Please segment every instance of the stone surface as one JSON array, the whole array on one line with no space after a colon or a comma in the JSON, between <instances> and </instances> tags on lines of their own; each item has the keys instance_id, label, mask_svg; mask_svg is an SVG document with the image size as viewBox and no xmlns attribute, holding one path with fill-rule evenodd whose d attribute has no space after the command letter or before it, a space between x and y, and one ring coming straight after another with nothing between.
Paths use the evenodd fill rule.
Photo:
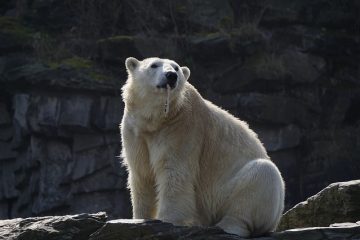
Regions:
<instances>
[{"instance_id":1,"label":"stone surface","mask_svg":"<svg viewBox=\"0 0 360 240\"><path fill-rule=\"evenodd\" d=\"M115 156L118 156L120 150L118 145L109 145L107 146L103 146L85 151L74 153L74 165L72 168L72 179L75 180L83 177L93 173L105 167L113 165L114 162L120 160Z\"/></svg>"},{"instance_id":2,"label":"stone surface","mask_svg":"<svg viewBox=\"0 0 360 240\"><path fill-rule=\"evenodd\" d=\"M110 130L117 131L118 129L119 124L122 118L123 111L124 105L122 99L119 97L102 97L97 101L96 102L93 111L93 117L92 115L93 123L94 125L103 130L109 131Z\"/></svg>"},{"instance_id":3,"label":"stone surface","mask_svg":"<svg viewBox=\"0 0 360 240\"><path fill-rule=\"evenodd\" d=\"M69 161L71 160L72 154L68 145L58 141L45 141L42 139L37 139L34 144L38 145L36 153L34 150L32 157L38 160L43 167L40 170L38 195L35 198L32 208L32 212L37 215L57 208L66 205L69 197L67 193L69 191L62 184L70 173L68 170Z\"/></svg>"},{"instance_id":4,"label":"stone surface","mask_svg":"<svg viewBox=\"0 0 360 240\"><path fill-rule=\"evenodd\" d=\"M13 135L13 132L14 130L12 126L7 126L9 127L0 127L0 141L7 141L11 139Z\"/></svg>"},{"instance_id":5,"label":"stone surface","mask_svg":"<svg viewBox=\"0 0 360 240\"><path fill-rule=\"evenodd\" d=\"M326 240L349 239L358 239L360 235L360 225L357 223L345 223L340 225L331 227L321 227L303 228L293 229L273 234L273 238L283 240L287 239L292 240L305 240L309 239L314 240Z\"/></svg>"},{"instance_id":6,"label":"stone surface","mask_svg":"<svg viewBox=\"0 0 360 240\"><path fill-rule=\"evenodd\" d=\"M102 191L106 191L126 189L127 184L126 177L126 173L125 169L115 169L111 167L107 167L97 171L92 174L85 177L79 181L73 182L71 188L71 193L86 193Z\"/></svg>"},{"instance_id":7,"label":"stone surface","mask_svg":"<svg viewBox=\"0 0 360 240\"><path fill-rule=\"evenodd\" d=\"M226 24L231 25L233 21L233 12L230 3L219 0L215 0L210 2L204 2L200 0L190 1L184 6L187 10L183 10L188 12L188 19L192 25L198 25L204 28L213 29L221 29L221 27L226 27Z\"/></svg>"},{"instance_id":8,"label":"stone surface","mask_svg":"<svg viewBox=\"0 0 360 240\"><path fill-rule=\"evenodd\" d=\"M90 235L104 224L106 219L105 213L98 213L96 214L86 214L51 217L43 217L20 219L4 220L0 221L0 239L14 240L27 239L35 239L39 240L44 239L53 240L51 239L58 240L73 239L84 240L88 239Z\"/></svg>"},{"instance_id":9,"label":"stone surface","mask_svg":"<svg viewBox=\"0 0 360 240\"><path fill-rule=\"evenodd\" d=\"M30 97L30 95L28 94L16 94L13 98L14 106L13 106L15 110L14 117L14 121L17 122L22 131L26 131L28 130L27 117L30 101L29 103Z\"/></svg>"},{"instance_id":10,"label":"stone surface","mask_svg":"<svg viewBox=\"0 0 360 240\"><path fill-rule=\"evenodd\" d=\"M61 115L59 120L59 124L60 126L69 127L74 127L85 128L89 127L90 121L92 103L92 99L82 96L76 96L76 97L65 99L64 100L61 104Z\"/></svg>"},{"instance_id":11,"label":"stone surface","mask_svg":"<svg viewBox=\"0 0 360 240\"><path fill-rule=\"evenodd\" d=\"M7 202L3 201L1 201L0 204L0 219L7 219L9 215L8 208L9 210L9 206Z\"/></svg>"},{"instance_id":12,"label":"stone surface","mask_svg":"<svg viewBox=\"0 0 360 240\"><path fill-rule=\"evenodd\" d=\"M75 213L92 212L103 211L109 213L108 215L109 219L115 219L119 216L126 218L131 218L132 216L131 210L130 195L127 190L109 190L109 189L105 191L73 193L71 200L74 202L70 206L66 211L74 212Z\"/></svg>"},{"instance_id":13,"label":"stone surface","mask_svg":"<svg viewBox=\"0 0 360 240\"><path fill-rule=\"evenodd\" d=\"M132 36L128 36L124 35L126 36L118 36L100 40L97 42L98 48L98 55L101 60L110 63L115 63L119 64L125 61L126 57L132 54L135 56L139 56L140 55L137 50L135 43L136 41L136 37Z\"/></svg>"},{"instance_id":14,"label":"stone surface","mask_svg":"<svg viewBox=\"0 0 360 240\"><path fill-rule=\"evenodd\" d=\"M1 154L0 157L0 161L3 160L12 159L16 157L17 156L17 152L12 149L12 144L9 142L4 142L0 141L0 150Z\"/></svg>"},{"instance_id":15,"label":"stone surface","mask_svg":"<svg viewBox=\"0 0 360 240\"><path fill-rule=\"evenodd\" d=\"M97 147L102 146L105 144L105 136L97 134L75 134L74 137L73 148L74 152L79 152Z\"/></svg>"},{"instance_id":16,"label":"stone surface","mask_svg":"<svg viewBox=\"0 0 360 240\"><path fill-rule=\"evenodd\" d=\"M296 83L313 82L317 80L325 71L326 64L324 59L299 52L295 51L288 51L281 55L281 60L283 63L286 70L290 77L292 82L296 84Z\"/></svg>"},{"instance_id":17,"label":"stone surface","mask_svg":"<svg viewBox=\"0 0 360 240\"><path fill-rule=\"evenodd\" d=\"M1 161L0 163L1 175L0 192L0 196L3 195L3 198L8 199L12 199L20 195L19 191L16 188L16 180L14 172L16 168L15 164L13 160L11 161L12 160L8 161Z\"/></svg>"},{"instance_id":18,"label":"stone surface","mask_svg":"<svg viewBox=\"0 0 360 240\"><path fill-rule=\"evenodd\" d=\"M264 145L267 151L277 151L295 147L299 145L300 143L301 137L301 133L299 128L295 125L287 125L289 126L275 128L271 128L255 127L253 131L257 132L260 139Z\"/></svg>"},{"instance_id":19,"label":"stone surface","mask_svg":"<svg viewBox=\"0 0 360 240\"><path fill-rule=\"evenodd\" d=\"M56 89L85 89L91 91L109 92L114 92L114 89L120 88L120 81L99 73L95 67L86 66L85 68L78 66L76 60L72 59L68 60L70 65L65 64L52 67L46 64L40 63L33 59L31 60L36 63L31 63L8 69L7 68L0 81L7 86L16 86L20 85L24 86L52 87ZM71 62L75 60L75 63Z\"/></svg>"},{"instance_id":20,"label":"stone surface","mask_svg":"<svg viewBox=\"0 0 360 240\"><path fill-rule=\"evenodd\" d=\"M354 180L354 181L334 183L330 185L315 195L300 203L285 213L281 220L279 227L280 230L303 227L328 226L332 223L351 222L355 222L359 220L360 212L360 180Z\"/></svg>"},{"instance_id":21,"label":"stone surface","mask_svg":"<svg viewBox=\"0 0 360 240\"><path fill-rule=\"evenodd\" d=\"M222 239L233 240L238 240L245 239L234 235L228 234L219 228L215 227L187 227L177 226L157 220L127 219L119 219L106 222L106 217L105 213L98 213L94 214L86 214L59 216L54 216L20 219L0 220L0 239L13 240L30 239L45 240L71 240L69 239L83 240L87 239L92 240L144 239L192 239L196 240L205 239L218 240ZM294 229L281 232L272 233L268 236L253 238L259 240L314 240L357 239L360 235L360 225L357 223L344 223L326 227Z\"/></svg>"},{"instance_id":22,"label":"stone surface","mask_svg":"<svg viewBox=\"0 0 360 240\"><path fill-rule=\"evenodd\" d=\"M314 126L317 120L316 116L311 109L302 102L292 98L280 96L274 96L255 93L241 95L238 102L238 114L243 118L253 121L257 122L261 122L265 121L270 123L279 124L289 124L293 123L298 124L302 126ZM275 108L270 106L276 106Z\"/></svg>"},{"instance_id":23,"label":"stone surface","mask_svg":"<svg viewBox=\"0 0 360 240\"><path fill-rule=\"evenodd\" d=\"M9 114L6 108L6 105L2 103L0 103L0 126L5 125L9 125L11 123L11 119Z\"/></svg>"},{"instance_id":24,"label":"stone surface","mask_svg":"<svg viewBox=\"0 0 360 240\"><path fill-rule=\"evenodd\" d=\"M38 108L36 117L39 125L43 126L56 127L58 126L58 123L60 111L60 102L58 98L54 97L52 97L36 96L36 97L32 99L34 103L37 107Z\"/></svg>"}]
</instances>

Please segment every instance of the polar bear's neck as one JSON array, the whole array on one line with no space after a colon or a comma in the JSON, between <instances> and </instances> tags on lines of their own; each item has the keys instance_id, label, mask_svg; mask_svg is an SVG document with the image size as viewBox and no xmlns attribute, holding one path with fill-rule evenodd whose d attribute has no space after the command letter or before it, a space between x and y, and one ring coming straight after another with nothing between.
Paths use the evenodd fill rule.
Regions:
<instances>
[{"instance_id":1,"label":"polar bear's neck","mask_svg":"<svg viewBox=\"0 0 360 240\"><path fill-rule=\"evenodd\" d=\"M150 128L154 130L164 124L178 114L181 108L184 98L183 94L180 94L180 92L172 92L169 99L167 99L167 94L165 93L146 92L146 91L138 88L130 83L126 83L123 88L123 100L125 104L125 111L130 115L134 122L138 127L147 127L154 125ZM169 104L168 112L165 113L165 103Z\"/></svg>"}]
</instances>

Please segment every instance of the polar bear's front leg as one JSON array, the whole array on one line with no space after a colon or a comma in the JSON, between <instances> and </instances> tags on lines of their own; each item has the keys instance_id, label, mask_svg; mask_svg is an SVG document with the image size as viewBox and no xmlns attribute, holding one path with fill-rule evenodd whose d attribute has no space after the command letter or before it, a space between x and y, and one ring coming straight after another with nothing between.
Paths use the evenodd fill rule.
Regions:
<instances>
[{"instance_id":1,"label":"polar bear's front leg","mask_svg":"<svg viewBox=\"0 0 360 240\"><path fill-rule=\"evenodd\" d=\"M150 219L155 217L156 201L154 182L149 178L145 178L137 176L130 172L129 175L129 180L128 180L130 188L131 199L133 211L133 219Z\"/></svg>"},{"instance_id":2,"label":"polar bear's front leg","mask_svg":"<svg viewBox=\"0 0 360 240\"><path fill-rule=\"evenodd\" d=\"M147 148L145 142L141 139L137 137L129 130L123 126L122 133L123 153L124 161L128 169L128 184L130 191L132 206L133 218L138 219L149 219L155 217L156 207L156 202L155 179L150 165Z\"/></svg>"},{"instance_id":3,"label":"polar bear's front leg","mask_svg":"<svg viewBox=\"0 0 360 240\"><path fill-rule=\"evenodd\" d=\"M161 171L156 173L156 178L158 189L158 209L157 218L163 221L172 223L176 225L191 225L198 224L195 197L195 192L193 183L194 175L192 174L192 170L184 166L170 164L164 167Z\"/></svg>"}]
</instances>

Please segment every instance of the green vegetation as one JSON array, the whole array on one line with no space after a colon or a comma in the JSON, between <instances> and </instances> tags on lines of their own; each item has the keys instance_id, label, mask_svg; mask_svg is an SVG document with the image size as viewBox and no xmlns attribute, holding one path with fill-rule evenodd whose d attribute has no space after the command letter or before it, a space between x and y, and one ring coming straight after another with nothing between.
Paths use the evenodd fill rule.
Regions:
<instances>
[{"instance_id":1,"label":"green vegetation","mask_svg":"<svg viewBox=\"0 0 360 240\"><path fill-rule=\"evenodd\" d=\"M256 71L261 74L276 77L283 77L286 73L287 71L282 57L272 54L264 54L266 55L259 56L253 63L256 67Z\"/></svg>"},{"instance_id":2,"label":"green vegetation","mask_svg":"<svg viewBox=\"0 0 360 240\"><path fill-rule=\"evenodd\" d=\"M71 67L75 69L89 69L93 67L93 65L92 61L76 56L70 58L64 59L58 62L49 62L48 65L52 68L54 69L59 67L59 66L63 65Z\"/></svg>"},{"instance_id":3,"label":"green vegetation","mask_svg":"<svg viewBox=\"0 0 360 240\"><path fill-rule=\"evenodd\" d=\"M129 42L134 40L134 36L126 35L118 35L116 36L115 36L99 40L98 43L107 42L116 42L127 41Z\"/></svg>"},{"instance_id":4,"label":"green vegetation","mask_svg":"<svg viewBox=\"0 0 360 240\"><path fill-rule=\"evenodd\" d=\"M189 11L188 10L187 6L180 1L176 1L175 4L176 4L174 8L176 10L174 11L181 14L185 14Z\"/></svg>"},{"instance_id":5,"label":"green vegetation","mask_svg":"<svg viewBox=\"0 0 360 240\"><path fill-rule=\"evenodd\" d=\"M74 57L62 60L62 62L65 66L66 65L73 67L77 69L89 69L94 66L93 65L92 61L76 56Z\"/></svg>"},{"instance_id":6,"label":"green vegetation","mask_svg":"<svg viewBox=\"0 0 360 240\"><path fill-rule=\"evenodd\" d=\"M108 81L109 79L109 77L101 73L94 71L89 71L88 73L89 75L92 79L97 81L100 82Z\"/></svg>"},{"instance_id":7,"label":"green vegetation","mask_svg":"<svg viewBox=\"0 0 360 240\"><path fill-rule=\"evenodd\" d=\"M0 17L0 32L11 35L16 41L25 41L27 42L31 40L34 33L30 28L26 27L23 25L21 23L18 19L11 17Z\"/></svg>"},{"instance_id":8,"label":"green vegetation","mask_svg":"<svg viewBox=\"0 0 360 240\"><path fill-rule=\"evenodd\" d=\"M227 32L230 32L232 29L234 25L234 20L232 16L225 16L220 20L219 24L219 28Z\"/></svg>"},{"instance_id":9,"label":"green vegetation","mask_svg":"<svg viewBox=\"0 0 360 240\"><path fill-rule=\"evenodd\" d=\"M256 39L260 36L262 36L262 33L258 27L257 24L253 23L244 23L238 28L232 30L231 35L240 37L242 39L247 40L251 40Z\"/></svg>"},{"instance_id":10,"label":"green vegetation","mask_svg":"<svg viewBox=\"0 0 360 240\"><path fill-rule=\"evenodd\" d=\"M67 66L79 71L81 70L86 74L92 79L99 82L107 81L110 77L102 73L96 68L95 64L91 60L79 57L80 56L73 56L73 57L61 60L62 61L54 62L49 62L47 63L50 68L55 69L59 68L61 66Z\"/></svg>"}]
</instances>

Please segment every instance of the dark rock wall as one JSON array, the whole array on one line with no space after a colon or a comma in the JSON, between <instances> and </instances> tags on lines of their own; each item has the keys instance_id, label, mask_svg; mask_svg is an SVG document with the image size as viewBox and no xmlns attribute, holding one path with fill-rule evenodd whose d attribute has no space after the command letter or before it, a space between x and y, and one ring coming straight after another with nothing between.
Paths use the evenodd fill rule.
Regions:
<instances>
[{"instance_id":1,"label":"dark rock wall","mask_svg":"<svg viewBox=\"0 0 360 240\"><path fill-rule=\"evenodd\" d=\"M124 59L129 56L141 58L155 56L170 58L190 67L192 74L189 81L197 87L202 95L244 120L256 131L285 178L287 189L286 202L289 207L315 193L332 182L360 178L360 39L359 0L276 1L252 0L175 1L153 0L65 1L11 0L0 5L0 218L9 218L39 215L105 211L112 217L130 217L129 197L126 188L126 173L119 162L120 138L118 129L123 107L120 95L120 89L126 78Z\"/></svg>"},{"instance_id":2,"label":"dark rock wall","mask_svg":"<svg viewBox=\"0 0 360 240\"><path fill-rule=\"evenodd\" d=\"M0 156L1 170L1 186L0 191L2 218L10 217L52 214L60 214L68 212L91 212L99 210L106 210L114 216L130 217L128 194L126 190L126 171L121 166L118 156L120 152L120 137L118 131L118 123L122 113L121 97L96 94L87 94L81 91L71 92L56 92L35 90L24 93L15 93L8 97L10 109L6 109L6 104L2 105L5 118L1 125L1 152Z\"/></svg>"}]
</instances>

